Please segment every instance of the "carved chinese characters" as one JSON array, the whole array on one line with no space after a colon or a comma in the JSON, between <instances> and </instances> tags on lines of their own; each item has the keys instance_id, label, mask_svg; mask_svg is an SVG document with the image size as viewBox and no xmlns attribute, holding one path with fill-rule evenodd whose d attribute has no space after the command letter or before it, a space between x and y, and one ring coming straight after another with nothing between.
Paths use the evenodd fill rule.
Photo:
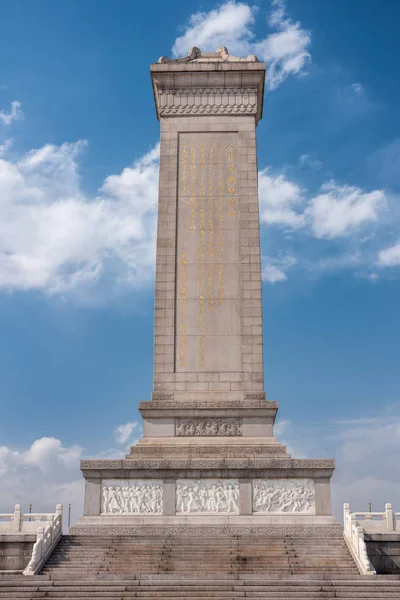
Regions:
<instances>
[{"instance_id":1,"label":"carved chinese characters","mask_svg":"<svg viewBox=\"0 0 400 600\"><path fill-rule=\"evenodd\" d=\"M179 153L176 273L177 279L175 350L175 372L236 372L241 370L241 326L239 226L238 162L239 158L237 133L205 133L199 134L181 133L179 139Z\"/></svg>"},{"instance_id":2,"label":"carved chinese characters","mask_svg":"<svg viewBox=\"0 0 400 600\"><path fill-rule=\"evenodd\" d=\"M193 418L191 419L180 419L175 422L175 436L241 436L242 434L240 420L231 418Z\"/></svg>"},{"instance_id":3,"label":"carved chinese characters","mask_svg":"<svg viewBox=\"0 0 400 600\"><path fill-rule=\"evenodd\" d=\"M239 514L239 485L238 480L178 480L176 483L176 514L198 513L203 514Z\"/></svg>"},{"instance_id":4,"label":"carved chinese characters","mask_svg":"<svg viewBox=\"0 0 400 600\"><path fill-rule=\"evenodd\" d=\"M163 486L161 480L124 480L120 481L116 480L111 482L106 481L102 481L101 514L162 514L163 510Z\"/></svg>"},{"instance_id":5,"label":"carved chinese characters","mask_svg":"<svg viewBox=\"0 0 400 600\"><path fill-rule=\"evenodd\" d=\"M315 498L314 485L312 480L305 479L291 480L281 479L269 480L255 479L253 482L253 513L298 513L315 514Z\"/></svg>"}]
</instances>

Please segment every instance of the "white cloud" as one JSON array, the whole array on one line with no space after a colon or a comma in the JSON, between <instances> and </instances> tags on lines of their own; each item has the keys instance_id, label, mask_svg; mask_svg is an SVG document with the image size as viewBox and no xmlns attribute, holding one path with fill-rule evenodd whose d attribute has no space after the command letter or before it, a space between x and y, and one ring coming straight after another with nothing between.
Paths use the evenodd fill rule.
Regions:
<instances>
[{"instance_id":1,"label":"white cloud","mask_svg":"<svg viewBox=\"0 0 400 600\"><path fill-rule=\"evenodd\" d=\"M138 286L152 280L155 249L155 236L158 183L158 145L119 174L107 177L97 197L89 197L81 189L77 159L85 145L83 141L59 146L48 144L37 150L33 150L16 162L0 160L0 200L2 216L0 223L0 288L9 290L22 289L39 289L52 294L63 293L87 286L94 286L111 273L115 282L121 285Z\"/></svg>"},{"instance_id":2,"label":"white cloud","mask_svg":"<svg viewBox=\"0 0 400 600\"><path fill-rule=\"evenodd\" d=\"M400 240L398 243L379 252L378 265L384 267L396 266L400 265Z\"/></svg>"},{"instance_id":3,"label":"white cloud","mask_svg":"<svg viewBox=\"0 0 400 600\"><path fill-rule=\"evenodd\" d=\"M378 413L346 421L325 421L321 423L309 423L304 426L299 426L294 423L291 427L284 426L285 443L289 444L292 457L324 458L333 457L336 461L336 468L332 483L333 508L335 516L341 521L343 504L348 501L352 510L357 511L368 510L368 501L372 502L373 510L383 511L385 503L392 502L394 510L400 511L400 466L397 458L400 452L400 417L399 406L395 404L387 407L382 407Z\"/></svg>"},{"instance_id":4,"label":"white cloud","mask_svg":"<svg viewBox=\"0 0 400 600\"><path fill-rule=\"evenodd\" d=\"M226 46L231 54L243 57L253 54L267 63L267 87L272 90L277 88L288 76L301 73L311 59L308 49L311 42L310 33L301 28L301 24L292 22L286 12L284 2L280 0L275 0L271 3L272 9L268 21L269 26L273 31L263 39L257 39L253 30L257 12L257 8L244 2L227 1L218 8L207 12L199 12L191 15L182 35L176 39L172 49L174 56L186 56L191 46L197 46L203 51L214 51L221 46Z\"/></svg>"},{"instance_id":5,"label":"white cloud","mask_svg":"<svg viewBox=\"0 0 400 600\"><path fill-rule=\"evenodd\" d=\"M0 158L7 152L12 145L12 141L11 139L7 139L1 144L0 145Z\"/></svg>"},{"instance_id":6,"label":"white cloud","mask_svg":"<svg viewBox=\"0 0 400 600\"><path fill-rule=\"evenodd\" d=\"M263 257L262 262L263 262L262 275L262 280L273 284L279 282L286 281L287 279L286 271L297 263L297 259L294 257L290 255L273 259L269 257Z\"/></svg>"},{"instance_id":7,"label":"white cloud","mask_svg":"<svg viewBox=\"0 0 400 600\"><path fill-rule=\"evenodd\" d=\"M137 429L139 430L142 428L138 422L129 422L122 425L117 426L115 432L115 436L117 443L121 444L125 444L129 439L132 435L133 431Z\"/></svg>"},{"instance_id":8,"label":"white cloud","mask_svg":"<svg viewBox=\"0 0 400 600\"><path fill-rule=\"evenodd\" d=\"M364 93L364 89L362 85L360 83L356 82L350 86L350 87L353 92L357 95L360 96Z\"/></svg>"},{"instance_id":9,"label":"white cloud","mask_svg":"<svg viewBox=\"0 0 400 600\"><path fill-rule=\"evenodd\" d=\"M52 437L44 437L35 441L28 449L23 451L13 450L5 446L0 447L0 507L3 512L12 512L15 504L22 504L23 510L27 513L31 502L33 512L54 512L56 504L60 503L64 505L65 517L68 503L72 503L73 514L75 519L82 514L83 492L83 480L79 467L79 462L82 452L82 448L76 445L64 447L61 441Z\"/></svg>"},{"instance_id":10,"label":"white cloud","mask_svg":"<svg viewBox=\"0 0 400 600\"><path fill-rule=\"evenodd\" d=\"M23 118L23 113L21 107L21 103L18 101L11 102L11 106L9 111L3 110L0 111L0 121L6 126L10 125L16 120Z\"/></svg>"},{"instance_id":11,"label":"white cloud","mask_svg":"<svg viewBox=\"0 0 400 600\"><path fill-rule=\"evenodd\" d=\"M385 194L382 190L375 190L371 192L365 192L360 188L347 185L340 185L332 181L322 186L319 194L311 200L305 214L309 221L314 236L318 238L334 238L342 236L361 227L364 223L377 221L381 213L387 206Z\"/></svg>"},{"instance_id":12,"label":"white cloud","mask_svg":"<svg viewBox=\"0 0 400 600\"><path fill-rule=\"evenodd\" d=\"M259 172L259 180L260 222L270 225L274 225L287 226L294 229L304 226L305 222L304 215L299 212L295 207L302 204L303 200L301 188L295 183L289 180L282 174L276 175L272 175L269 168L265 168Z\"/></svg>"}]
</instances>

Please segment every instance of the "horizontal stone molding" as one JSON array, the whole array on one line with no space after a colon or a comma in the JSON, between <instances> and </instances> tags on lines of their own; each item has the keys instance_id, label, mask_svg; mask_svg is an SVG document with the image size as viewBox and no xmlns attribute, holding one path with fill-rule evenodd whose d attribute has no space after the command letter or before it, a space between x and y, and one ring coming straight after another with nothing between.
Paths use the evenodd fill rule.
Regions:
<instances>
[{"instance_id":1,"label":"horizontal stone molding","mask_svg":"<svg viewBox=\"0 0 400 600\"><path fill-rule=\"evenodd\" d=\"M79 523L70 528L70 535L116 536L133 535L177 536L206 537L212 539L214 535L238 535L283 536L304 537L331 538L343 539L343 528L339 525L263 525L194 525L188 524L174 525L93 525Z\"/></svg>"},{"instance_id":2,"label":"horizontal stone molding","mask_svg":"<svg viewBox=\"0 0 400 600\"><path fill-rule=\"evenodd\" d=\"M175 419L175 436L180 437L185 437L202 436L206 437L213 436L242 436L241 421L239 418L209 418Z\"/></svg>"},{"instance_id":3,"label":"horizontal stone molding","mask_svg":"<svg viewBox=\"0 0 400 600\"><path fill-rule=\"evenodd\" d=\"M131 456L137 457L142 456L150 457L154 456L155 458L181 456L187 457L194 456L224 456L228 455L231 457L256 456L277 456L286 455L286 447L279 445L264 446L260 445L250 445L246 446L243 440L243 446L231 446L227 445L219 446L197 446L192 445L166 446L132 446L130 454L127 457L128 461Z\"/></svg>"},{"instance_id":4,"label":"horizontal stone molding","mask_svg":"<svg viewBox=\"0 0 400 600\"><path fill-rule=\"evenodd\" d=\"M278 409L278 402L274 400L266 400L264 393L251 393L245 395L243 400L216 400L205 401L195 400L177 401L173 399L173 394L160 394L153 393L153 401L143 401L139 403L139 410L167 409L177 409L181 410L190 409L206 410L219 409L230 409L237 408L244 409L248 408L263 409Z\"/></svg>"},{"instance_id":5,"label":"horizontal stone molding","mask_svg":"<svg viewBox=\"0 0 400 600\"><path fill-rule=\"evenodd\" d=\"M166 470L184 470L197 469L201 470L214 469L256 469L313 470L319 469L326 470L333 470L336 462L332 459L304 459L278 458L216 458L181 458L159 459L137 459L133 458L123 459L107 459L81 460L81 471L90 470Z\"/></svg>"}]
</instances>

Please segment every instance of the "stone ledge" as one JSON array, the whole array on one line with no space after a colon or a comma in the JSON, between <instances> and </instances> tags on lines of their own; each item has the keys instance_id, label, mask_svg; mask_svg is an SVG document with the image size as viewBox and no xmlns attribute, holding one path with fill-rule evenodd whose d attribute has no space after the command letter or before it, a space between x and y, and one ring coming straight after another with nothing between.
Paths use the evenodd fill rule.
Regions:
<instances>
[{"instance_id":1,"label":"stone ledge","mask_svg":"<svg viewBox=\"0 0 400 600\"><path fill-rule=\"evenodd\" d=\"M260 469L305 470L317 470L319 469L333 471L335 467L335 461L332 459L303 459L281 458L210 458L194 459L190 458L154 459L138 459L131 458L127 459L85 459L80 461L81 471L90 470L185 470L197 469L201 470L214 469Z\"/></svg>"},{"instance_id":2,"label":"stone ledge","mask_svg":"<svg viewBox=\"0 0 400 600\"><path fill-rule=\"evenodd\" d=\"M219 456L224 455L230 457L243 457L247 455L250 458L254 456L287 456L286 446L277 445L265 446L246 446L244 442L243 445L233 446L226 445L216 446L197 446L193 445L171 446L132 446L130 452L125 459L129 459L142 456L145 457L153 455L154 458L165 457L178 457L182 455L186 457L207 456Z\"/></svg>"},{"instance_id":3,"label":"stone ledge","mask_svg":"<svg viewBox=\"0 0 400 600\"><path fill-rule=\"evenodd\" d=\"M242 400L207 400L203 401L199 400L194 400L180 401L174 400L174 394L163 394L163 398L158 398L157 395L162 396L157 392L153 394L154 399L151 401L145 401L139 402L139 410L171 409L175 409L180 411L192 409L209 411L215 409L232 409L236 408L241 409L269 409L278 410L278 402L274 400L268 400L256 398L245 398Z\"/></svg>"}]
</instances>

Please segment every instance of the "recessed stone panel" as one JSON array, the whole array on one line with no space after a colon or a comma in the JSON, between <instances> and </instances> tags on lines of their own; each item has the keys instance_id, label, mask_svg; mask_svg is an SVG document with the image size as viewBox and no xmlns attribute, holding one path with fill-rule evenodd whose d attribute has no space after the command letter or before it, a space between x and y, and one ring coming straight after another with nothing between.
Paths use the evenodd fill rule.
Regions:
<instances>
[{"instance_id":1,"label":"recessed stone panel","mask_svg":"<svg viewBox=\"0 0 400 600\"><path fill-rule=\"evenodd\" d=\"M101 488L101 514L108 515L147 515L163 514L163 484L162 480L144 480L126 479L124 480L116 479L114 480L103 480Z\"/></svg>"},{"instance_id":2,"label":"recessed stone panel","mask_svg":"<svg viewBox=\"0 0 400 600\"><path fill-rule=\"evenodd\" d=\"M176 514L239 514L239 484L238 480L200 479L202 480L176 480Z\"/></svg>"},{"instance_id":3,"label":"recessed stone panel","mask_svg":"<svg viewBox=\"0 0 400 600\"><path fill-rule=\"evenodd\" d=\"M254 479L252 482L253 504L253 514L279 513L277 514L290 513L315 514L315 492L313 479Z\"/></svg>"}]
</instances>

